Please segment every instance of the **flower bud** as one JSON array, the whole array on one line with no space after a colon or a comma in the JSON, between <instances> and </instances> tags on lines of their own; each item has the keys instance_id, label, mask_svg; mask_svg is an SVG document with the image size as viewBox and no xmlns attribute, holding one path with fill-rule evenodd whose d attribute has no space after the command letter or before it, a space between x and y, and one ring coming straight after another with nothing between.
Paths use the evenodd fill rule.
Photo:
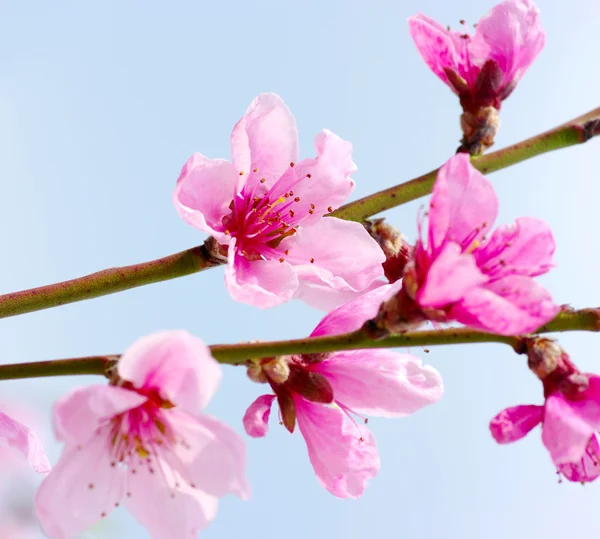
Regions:
<instances>
[{"instance_id":1,"label":"flower bud","mask_svg":"<svg viewBox=\"0 0 600 539\"><path fill-rule=\"evenodd\" d=\"M386 257L386 261L382 264L385 276L391 284L402 278L405 267L412 253L413 249L401 232L381 218L379 219L365 221L364 226L374 240L375 239L382 249Z\"/></svg>"},{"instance_id":2,"label":"flower bud","mask_svg":"<svg viewBox=\"0 0 600 539\"><path fill-rule=\"evenodd\" d=\"M252 361L251 363L247 365L247 374L248 378L254 382L264 384L262 383L267 383L268 380L260 364L256 362Z\"/></svg>"},{"instance_id":3,"label":"flower bud","mask_svg":"<svg viewBox=\"0 0 600 539\"><path fill-rule=\"evenodd\" d=\"M500 123L500 118L498 110L493 106L479 107L473 111L465 110L460 118L460 123L463 134L461 141L461 146L456 151L473 155L478 155L494 144L495 137L498 131Z\"/></svg>"},{"instance_id":4,"label":"flower bud","mask_svg":"<svg viewBox=\"0 0 600 539\"><path fill-rule=\"evenodd\" d=\"M587 387L587 377L581 373L571 360L569 356L555 340L543 337L524 338L524 348L528 358L528 366L543 383L545 395L548 395L557 390L569 395L573 394Z\"/></svg>"},{"instance_id":5,"label":"flower bud","mask_svg":"<svg viewBox=\"0 0 600 539\"><path fill-rule=\"evenodd\" d=\"M263 370L268 378L273 382L279 384L285 383L288 379L290 373L290 369L287 356L280 357L274 358L262 363Z\"/></svg>"}]
</instances>

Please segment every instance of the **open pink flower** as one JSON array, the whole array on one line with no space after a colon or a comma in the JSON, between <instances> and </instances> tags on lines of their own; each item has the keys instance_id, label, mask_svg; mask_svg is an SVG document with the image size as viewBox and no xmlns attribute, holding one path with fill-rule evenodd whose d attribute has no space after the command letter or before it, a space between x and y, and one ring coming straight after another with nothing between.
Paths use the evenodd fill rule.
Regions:
<instances>
[{"instance_id":1,"label":"open pink flower","mask_svg":"<svg viewBox=\"0 0 600 539\"><path fill-rule=\"evenodd\" d=\"M597 433L600 428L600 377L589 375L589 388L572 401L559 392L550 395L543 406L529 405L521 405L505 409L492 419L490 427L494 439L501 444L511 443L521 439L540 423L542 424L542 440L560 474L570 481L579 482L590 482L600 476L600 447L598 443Z\"/></svg>"},{"instance_id":2,"label":"open pink flower","mask_svg":"<svg viewBox=\"0 0 600 539\"><path fill-rule=\"evenodd\" d=\"M354 420L351 415L365 414L384 417L402 417L413 413L425 406L439 400L443 391L442 379L435 369L423 366L417 357L385 350L354 350L316 356L311 355L280 358L278 363L271 362L264 365L264 374L276 395L262 395L251 404L244 417L244 426L250 437L266 436L271 404L277 398L283 423L292 433L296 422L306 442L311 463L319 481L331 493L340 498L357 498L362 494L369 480L379 472L379 458L374 438L368 429ZM343 305L325 317L311 335L315 337L355 330L376 314L380 303L396 292L400 283L383 286Z\"/></svg>"},{"instance_id":3,"label":"open pink flower","mask_svg":"<svg viewBox=\"0 0 600 539\"><path fill-rule=\"evenodd\" d=\"M405 271L403 292L408 294L430 319L441 321L454 320L477 329L507 335L532 332L553 318L560 309L552 301L550 294L533 278L548 271L553 265L552 258L555 248L552 232L544 222L533 218L520 218L512 225L502 226L491 232L498 210L498 201L492 185L470 164L469 155L457 154L441 167L433 191L428 214L429 224L426 247L421 239L417 242L414 254Z\"/></svg>"},{"instance_id":4,"label":"open pink flower","mask_svg":"<svg viewBox=\"0 0 600 539\"><path fill-rule=\"evenodd\" d=\"M409 30L419 52L431 70L459 96L464 108L492 106L499 110L502 101L508 97L545 44L545 33L542 28L537 7L531 0L504 0L479 21L472 37L466 28L460 32L451 30L422 14L409 18Z\"/></svg>"},{"instance_id":5,"label":"open pink flower","mask_svg":"<svg viewBox=\"0 0 600 539\"><path fill-rule=\"evenodd\" d=\"M540 337L533 337L524 341L529 367L543 383L545 399L544 405L523 405L507 408L492 419L490 429L493 437L500 444L512 443L524 437L538 424L542 423L542 440L560 474L570 481L583 482L590 482L600 476L600 446L598 442L598 432L600 428L600 377L596 375L581 373L570 359L566 352L553 340Z\"/></svg>"},{"instance_id":6,"label":"open pink flower","mask_svg":"<svg viewBox=\"0 0 600 539\"><path fill-rule=\"evenodd\" d=\"M41 484L35 499L37 515L46 534L57 539L73 538L122 503L149 532L152 539L171 539L175 537L193 537L215 518L219 497L232 493L244 499L249 495L249 489L245 476L245 449L243 440L230 428L209 416L199 414L198 410L206 405L216 390L220 377L220 368L204 344L184 331L155 333L137 341L123 355L117 366L119 381L114 385L95 385L74 390L55 404L53 418L57 439L65 444L62 456L50 475Z\"/></svg>"},{"instance_id":7,"label":"open pink flower","mask_svg":"<svg viewBox=\"0 0 600 539\"><path fill-rule=\"evenodd\" d=\"M261 94L252 103L244 116L234 127L231 137L232 163L222 159L209 159L196 152L183 167L174 194L174 204L180 215L193 226L212 235L227 251L228 262L225 277L226 285L233 299L263 308L276 305L296 297L316 306L342 303L349 293L361 293L383 275L384 253L360 224L324 216L340 206L352 192L354 184L349 175L357 169L351 158L351 144L325 129L314 138L317 157L298 161L298 137L294 118L280 97L274 94Z\"/></svg>"},{"instance_id":8,"label":"open pink flower","mask_svg":"<svg viewBox=\"0 0 600 539\"><path fill-rule=\"evenodd\" d=\"M28 427L5 414L0 412L0 446L7 446L12 448L21 453L28 461L35 471L42 473L46 473L50 472L50 465L43 446L39 439Z\"/></svg>"}]
</instances>

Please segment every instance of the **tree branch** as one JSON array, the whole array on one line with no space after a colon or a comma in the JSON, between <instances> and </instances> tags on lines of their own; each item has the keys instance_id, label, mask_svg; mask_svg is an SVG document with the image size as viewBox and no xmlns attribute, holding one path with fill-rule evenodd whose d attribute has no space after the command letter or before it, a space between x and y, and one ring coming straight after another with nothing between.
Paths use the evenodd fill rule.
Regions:
<instances>
[{"instance_id":1,"label":"tree branch","mask_svg":"<svg viewBox=\"0 0 600 539\"><path fill-rule=\"evenodd\" d=\"M215 345L210 346L213 357L222 364L244 365L251 359L297 354L324 353L345 350L391 348L414 346L431 346L474 343L500 343L509 345L518 353L522 348L522 338L517 336L504 336L472 330L468 328L450 328L441 330L416 331L375 340L367 336L362 329L344 334L321 337L286 340L282 341ZM112 369L121 355L115 354L103 356L97 356L17 364L0 365L0 380L84 374L97 374L109 377ZM600 309L585 309L577 311L565 308L555 319L539 329L537 333L573 331L600 331Z\"/></svg>"}]
</instances>

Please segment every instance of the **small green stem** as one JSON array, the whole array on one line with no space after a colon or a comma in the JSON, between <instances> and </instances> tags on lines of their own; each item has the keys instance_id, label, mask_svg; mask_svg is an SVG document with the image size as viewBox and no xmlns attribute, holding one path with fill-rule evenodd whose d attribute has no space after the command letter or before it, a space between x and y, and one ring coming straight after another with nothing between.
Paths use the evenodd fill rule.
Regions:
<instances>
[{"instance_id":1,"label":"small green stem","mask_svg":"<svg viewBox=\"0 0 600 539\"><path fill-rule=\"evenodd\" d=\"M600 114L600 107L558 127L497 151L477 157L472 158L473 165L483 173L491 173L529 159L541 154L583 143L598 134L598 125ZM438 173L439 168L421 176L347 204L334 211L331 215L347 220L362 221L376 214L424 196L430 193Z\"/></svg>"},{"instance_id":2,"label":"small green stem","mask_svg":"<svg viewBox=\"0 0 600 539\"><path fill-rule=\"evenodd\" d=\"M215 239L209 238L204 244L160 259L124 267L112 268L79 278L54 284L8 294L0 295L0 318L9 317L111 294L137 287L189 275L223 263L225 259L219 254ZM474 166L486 174L512 165L543 153L581 143L600 133L600 107L554 129L498 151L472 159ZM349 220L362 221L375 214L429 194L437 175L438 168L422 176L342 206L331 215Z\"/></svg>"},{"instance_id":3,"label":"small green stem","mask_svg":"<svg viewBox=\"0 0 600 539\"><path fill-rule=\"evenodd\" d=\"M345 334L280 341L237 344L210 345L212 356L221 364L242 365L253 359L285 355L323 353L346 350L448 345L474 343L502 343L510 346L517 351L522 350L522 338L517 336L506 336L476 331L466 328L451 328L440 330L414 331L377 340L372 339L361 329ZM0 380L68 375L91 374L109 375L111 369L119 358L119 354L18 364L0 365ZM541 328L535 333L542 333L572 331L600 331L600 309L584 309L579 311L564 310L553 320Z\"/></svg>"}]
</instances>

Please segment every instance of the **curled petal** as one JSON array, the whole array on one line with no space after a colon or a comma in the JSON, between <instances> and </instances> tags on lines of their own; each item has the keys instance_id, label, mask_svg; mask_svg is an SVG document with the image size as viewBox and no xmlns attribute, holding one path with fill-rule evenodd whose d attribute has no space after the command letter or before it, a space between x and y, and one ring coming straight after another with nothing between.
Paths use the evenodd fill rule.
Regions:
<instances>
[{"instance_id":1,"label":"curled petal","mask_svg":"<svg viewBox=\"0 0 600 539\"><path fill-rule=\"evenodd\" d=\"M292 162L296 162L298 158L298 136L294 117L281 98L273 93L262 93L251 104L245 114L235 126L231 135L231 149L233 165L238 175L238 192L250 193L254 190L261 179L265 179L261 186L261 191L255 193L261 195L275 183L283 174Z\"/></svg>"},{"instance_id":2,"label":"curled petal","mask_svg":"<svg viewBox=\"0 0 600 539\"><path fill-rule=\"evenodd\" d=\"M485 274L498 278L510 275L522 275L534 277L545 273L554 266L553 259L556 245L551 229L545 222L532 218L526 217L517 219L514 224L501 226L495 230L490 238L482 247L475 250L473 254L478 265Z\"/></svg>"},{"instance_id":3,"label":"curled petal","mask_svg":"<svg viewBox=\"0 0 600 539\"><path fill-rule=\"evenodd\" d=\"M492 332L503 335L514 335L533 332L556 316L561 309L554 304L549 293L539 284L529 277L513 275L488 284L483 287L474 288L466 292L462 300L453 306L449 313L450 318L473 328Z\"/></svg>"},{"instance_id":4,"label":"curled petal","mask_svg":"<svg viewBox=\"0 0 600 539\"><path fill-rule=\"evenodd\" d=\"M374 318L377 314L382 303L397 293L402 286L402 281L400 280L392 284L379 286L371 291L366 292L359 297L345 303L325 316L313 331L311 337L340 334L353 331L359 329L366 321Z\"/></svg>"},{"instance_id":5,"label":"curled petal","mask_svg":"<svg viewBox=\"0 0 600 539\"><path fill-rule=\"evenodd\" d=\"M235 300L261 308L266 308L281 304L291 299L298 288L298 277L294 269L288 262L276 260L249 260L236 252L236 240L232 239L229 249L228 262L225 274L226 285L231 295Z\"/></svg>"},{"instance_id":6,"label":"curled petal","mask_svg":"<svg viewBox=\"0 0 600 539\"><path fill-rule=\"evenodd\" d=\"M524 437L536 426L542 421L543 415L543 407L535 405L520 405L503 410L490 421L490 430L493 437L497 443L502 444L512 443Z\"/></svg>"},{"instance_id":7,"label":"curled petal","mask_svg":"<svg viewBox=\"0 0 600 539\"><path fill-rule=\"evenodd\" d=\"M462 251L475 247L490 231L496 219L498 211L498 199L491 183L476 169L471 165L468 153L459 153L452 157L440 168L433 190L429 212L429 247L434 254L448 241L460 244Z\"/></svg>"},{"instance_id":8,"label":"curled petal","mask_svg":"<svg viewBox=\"0 0 600 539\"><path fill-rule=\"evenodd\" d=\"M369 430L356 424L340 408L312 403L301 398L295 398L298 425L307 445L310 460L319 481L332 494L341 498L358 498L366 487L368 480L376 476L379 470L379 458L374 438Z\"/></svg>"},{"instance_id":9,"label":"curled petal","mask_svg":"<svg viewBox=\"0 0 600 539\"><path fill-rule=\"evenodd\" d=\"M28 427L23 424L0 412L0 445L8 445L18 451L25 456L34 470L39 473L49 473L51 468L43 446L39 439Z\"/></svg>"},{"instance_id":10,"label":"curled petal","mask_svg":"<svg viewBox=\"0 0 600 539\"><path fill-rule=\"evenodd\" d=\"M176 185L173 197L173 202L178 213L183 219L196 228L212 235L221 243L228 244L230 237L224 234L225 230L222 219L231 212L229 206L233 198L238 175L231 163L221 159L209 159L196 152L184 165Z\"/></svg>"},{"instance_id":11,"label":"curled petal","mask_svg":"<svg viewBox=\"0 0 600 539\"><path fill-rule=\"evenodd\" d=\"M211 355L210 350L201 340L184 331L162 331L139 339L126 350L118 364L118 373L121 378L132 383L135 389L156 390L163 399L179 406L189 412L194 413L206 406L216 391L221 378L221 367Z\"/></svg>"},{"instance_id":12,"label":"curled petal","mask_svg":"<svg viewBox=\"0 0 600 539\"><path fill-rule=\"evenodd\" d=\"M420 359L409 354L401 354L383 349L381 350L362 350L335 352L321 362L313 364L310 368L326 377L333 389L335 399L354 412L381 417L401 417L409 415L430 404L437 402L443 394L443 383L440 374L433 367L423 366Z\"/></svg>"},{"instance_id":13,"label":"curled petal","mask_svg":"<svg viewBox=\"0 0 600 539\"><path fill-rule=\"evenodd\" d=\"M244 428L247 434L252 437L264 437L268 431L268 422L273 401L275 399L275 395L266 394L258 397L247 409L243 419Z\"/></svg>"}]
</instances>

